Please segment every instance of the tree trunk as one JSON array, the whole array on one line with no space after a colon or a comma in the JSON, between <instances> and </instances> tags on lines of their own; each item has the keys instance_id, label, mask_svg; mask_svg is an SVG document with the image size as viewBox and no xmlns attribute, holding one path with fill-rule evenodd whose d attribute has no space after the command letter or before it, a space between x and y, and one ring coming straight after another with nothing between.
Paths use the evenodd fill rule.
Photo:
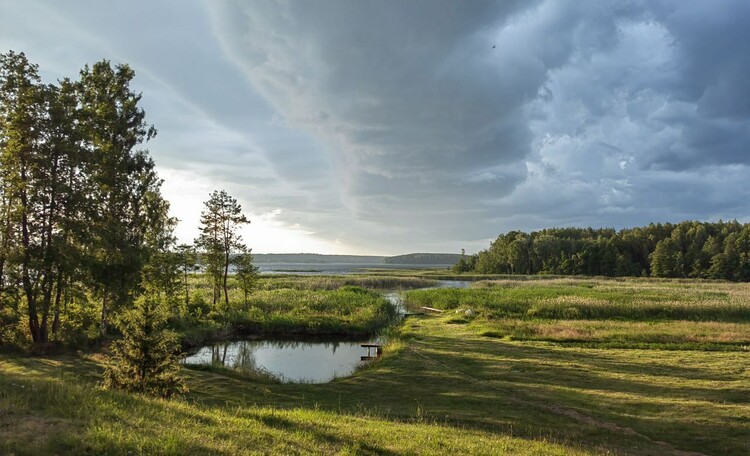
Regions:
<instances>
[{"instance_id":1,"label":"tree trunk","mask_svg":"<svg viewBox=\"0 0 750 456\"><path fill-rule=\"evenodd\" d=\"M186 265L184 272L184 277L185 297L185 305L188 306L189 304L189 293L188 280L187 267Z\"/></svg>"},{"instance_id":2,"label":"tree trunk","mask_svg":"<svg viewBox=\"0 0 750 456\"><path fill-rule=\"evenodd\" d=\"M51 271L45 271L45 276L43 279L43 291L41 311L42 317L40 329L40 332L43 342L48 342L49 339L48 334L48 322L51 306L53 281L47 274L51 275Z\"/></svg>"},{"instance_id":3,"label":"tree trunk","mask_svg":"<svg viewBox=\"0 0 750 456\"><path fill-rule=\"evenodd\" d=\"M56 223L57 205L57 194L59 157L53 160L50 176L50 183L51 189L48 196L50 203L46 218L43 223L43 265L44 263L42 282L42 322L41 329L45 342L49 340L48 333L48 321L50 312L52 309L52 301L53 289L56 284L55 278L59 277L60 274L55 274L55 259L53 241L53 229ZM56 260L59 262L59 255Z\"/></svg>"},{"instance_id":4,"label":"tree trunk","mask_svg":"<svg viewBox=\"0 0 750 456\"><path fill-rule=\"evenodd\" d=\"M215 275L213 278L213 305L214 309L215 309L220 296L220 293L219 280Z\"/></svg>"},{"instance_id":5,"label":"tree trunk","mask_svg":"<svg viewBox=\"0 0 750 456\"><path fill-rule=\"evenodd\" d=\"M100 335L105 336L107 332L108 322L107 324L108 316L108 308L107 303L108 299L108 293L105 292L102 302L102 308L100 324Z\"/></svg>"},{"instance_id":6,"label":"tree trunk","mask_svg":"<svg viewBox=\"0 0 750 456\"><path fill-rule=\"evenodd\" d=\"M226 308L229 309L228 291L227 282L228 278L229 258L229 251L228 248L225 252L225 259L223 279L223 287L225 299Z\"/></svg>"},{"instance_id":7,"label":"tree trunk","mask_svg":"<svg viewBox=\"0 0 750 456\"><path fill-rule=\"evenodd\" d=\"M63 283L63 275L60 267L58 270L57 284L55 296L54 311L53 321L52 326L52 330L53 338L57 339L59 335L60 321L60 304L62 295Z\"/></svg>"},{"instance_id":8,"label":"tree trunk","mask_svg":"<svg viewBox=\"0 0 750 456\"><path fill-rule=\"evenodd\" d=\"M5 257L4 255L0 255L0 294L4 291L5 285L4 275ZM1 294L0 296L0 300L2 298Z\"/></svg>"},{"instance_id":9,"label":"tree trunk","mask_svg":"<svg viewBox=\"0 0 750 456\"><path fill-rule=\"evenodd\" d=\"M29 329L34 343L39 343L44 342L37 313L36 299L29 271L29 267L31 259L30 250L30 239L28 213L28 197L26 189L27 183L27 178L26 171L24 166L21 171L22 188L21 193L21 210L22 214L21 218L22 232L23 257L22 264L22 284L27 300L29 323Z\"/></svg>"}]
</instances>

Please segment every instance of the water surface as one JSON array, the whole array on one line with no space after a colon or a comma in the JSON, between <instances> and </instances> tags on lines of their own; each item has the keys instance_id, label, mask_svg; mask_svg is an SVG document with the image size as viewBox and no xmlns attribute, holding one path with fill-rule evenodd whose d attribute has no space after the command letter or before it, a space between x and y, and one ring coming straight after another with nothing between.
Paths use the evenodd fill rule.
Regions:
<instances>
[{"instance_id":1,"label":"water surface","mask_svg":"<svg viewBox=\"0 0 750 456\"><path fill-rule=\"evenodd\" d=\"M361 363L361 357L368 355L368 349L360 346L364 341L311 341L245 340L219 343L201 348L197 353L184 358L183 362L194 364L217 365L245 371L266 372L284 382L303 383L325 383L337 378L351 375Z\"/></svg>"},{"instance_id":2,"label":"water surface","mask_svg":"<svg viewBox=\"0 0 750 456\"><path fill-rule=\"evenodd\" d=\"M279 262L259 263L256 264L262 274L290 274L313 275L342 275L359 273L364 272L369 269L383 269L394 270L417 269L450 269L453 265L447 264L443 265L437 264L397 264L375 263L299 263Z\"/></svg>"}]
</instances>

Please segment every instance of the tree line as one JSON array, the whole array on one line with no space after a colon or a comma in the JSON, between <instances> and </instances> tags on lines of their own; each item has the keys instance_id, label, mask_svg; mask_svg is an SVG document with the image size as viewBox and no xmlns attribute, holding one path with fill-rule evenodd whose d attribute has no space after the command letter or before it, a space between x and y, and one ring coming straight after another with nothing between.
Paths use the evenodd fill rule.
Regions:
<instances>
[{"instance_id":1,"label":"tree line","mask_svg":"<svg viewBox=\"0 0 750 456\"><path fill-rule=\"evenodd\" d=\"M227 281L231 264L247 296L257 274L250 251L243 243L237 227L248 222L237 201L222 190L210 194L201 216L201 232L194 245L177 245L173 230L178 220L169 216L169 204L161 194L161 182L145 144L158 134L154 127L146 122L140 94L130 88L135 72L126 64L112 65L107 59L81 69L78 79L65 78L53 84L42 83L38 66L30 62L24 54L11 51L0 55L0 344L19 338L18 328L25 324L27 337L36 344L78 337L95 326L99 336L107 335L114 317L136 307L136 301L148 295L148 302L164 303L165 308L178 309L178 303L189 303L189 274L202 268L214 283L213 307L228 306Z\"/></svg>"},{"instance_id":2,"label":"tree line","mask_svg":"<svg viewBox=\"0 0 750 456\"><path fill-rule=\"evenodd\" d=\"M626 229L554 228L531 232L513 231L500 235L488 248L474 255L463 255L453 269L457 272L471 272L487 274L536 274L661 277L670 278L701 278L737 281L750 281L750 224L742 224L736 221L716 222L685 221L677 224L666 223Z\"/></svg>"}]
</instances>

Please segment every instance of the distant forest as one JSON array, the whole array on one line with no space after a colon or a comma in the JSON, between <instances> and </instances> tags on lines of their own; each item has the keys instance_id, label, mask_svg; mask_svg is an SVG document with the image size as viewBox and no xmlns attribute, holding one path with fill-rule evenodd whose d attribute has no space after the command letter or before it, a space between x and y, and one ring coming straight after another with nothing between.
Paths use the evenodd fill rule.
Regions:
<instances>
[{"instance_id":1,"label":"distant forest","mask_svg":"<svg viewBox=\"0 0 750 456\"><path fill-rule=\"evenodd\" d=\"M750 224L741 224L736 221L711 223L687 221L677 224L651 224L647 226L627 229L555 228L532 232L512 231L501 235L485 250L470 256L463 256L454 267L455 272L472 272L488 274L540 274L618 276L643 276L673 278L704 278L737 281L750 281Z\"/></svg>"}]
</instances>

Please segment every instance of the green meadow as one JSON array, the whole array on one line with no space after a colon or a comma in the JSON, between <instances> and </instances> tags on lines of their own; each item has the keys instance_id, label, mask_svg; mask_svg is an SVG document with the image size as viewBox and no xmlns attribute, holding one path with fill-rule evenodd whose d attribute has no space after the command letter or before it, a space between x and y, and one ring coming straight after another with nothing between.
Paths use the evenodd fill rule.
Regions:
<instances>
[{"instance_id":1,"label":"green meadow","mask_svg":"<svg viewBox=\"0 0 750 456\"><path fill-rule=\"evenodd\" d=\"M479 454L750 455L750 285L725 282L548 278L476 280L469 289L412 289L433 284L438 272L388 274L380 272L359 276L321 277L279 276L262 279L245 306L238 289L231 292L237 308L224 315L232 325L258 324L247 331L287 332L291 328L324 328L326 324L342 330L384 332L388 340L383 357L359 369L354 375L324 384L290 384L223 368L183 368L189 392L177 399L166 400L101 389L102 351L62 351L41 356L13 350L0 353L0 454ZM400 322L377 320L378 308L387 315L381 290L401 288L404 301L414 313L429 307L444 311L410 316Z\"/></svg>"}]
</instances>

